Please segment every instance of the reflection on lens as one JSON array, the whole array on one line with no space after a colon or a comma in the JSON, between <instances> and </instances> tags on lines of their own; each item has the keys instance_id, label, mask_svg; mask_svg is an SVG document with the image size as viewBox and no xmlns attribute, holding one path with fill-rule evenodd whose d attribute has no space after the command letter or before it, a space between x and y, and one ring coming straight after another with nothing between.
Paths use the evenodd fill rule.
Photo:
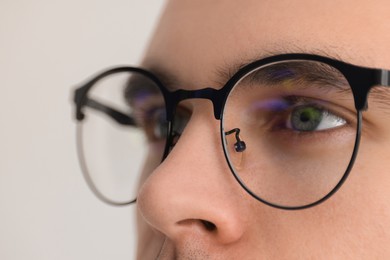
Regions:
<instances>
[{"instance_id":1,"label":"reflection on lens","mask_svg":"<svg viewBox=\"0 0 390 260\"><path fill-rule=\"evenodd\" d=\"M83 108L84 120L79 123L78 134L79 155L87 181L95 193L106 202L113 204L124 204L132 202L136 199L139 185L145 177L161 160L165 139L164 129L167 125L166 120L164 99L157 85L147 77L139 73L120 72L109 75L101 79L92 86L87 95L87 99ZM152 146L154 152L148 153Z\"/></svg>"},{"instance_id":2,"label":"reflection on lens","mask_svg":"<svg viewBox=\"0 0 390 260\"><path fill-rule=\"evenodd\" d=\"M334 68L320 62L296 60L274 63L257 69L249 73L234 86L226 102L223 115L224 147L231 167L243 186L260 199L276 206L289 208L302 207L315 203L329 194L338 184L342 179L349 165L354 149L356 135L357 121L351 89L343 75ZM230 134L232 129L240 129L240 139L246 144L244 151L237 151L237 138Z\"/></svg>"}]
</instances>

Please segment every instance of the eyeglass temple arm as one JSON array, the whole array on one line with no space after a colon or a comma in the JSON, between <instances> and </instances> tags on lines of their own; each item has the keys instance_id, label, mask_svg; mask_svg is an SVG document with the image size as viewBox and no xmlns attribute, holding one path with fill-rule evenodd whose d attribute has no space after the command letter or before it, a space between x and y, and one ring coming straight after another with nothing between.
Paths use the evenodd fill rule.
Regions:
<instances>
[{"instance_id":1,"label":"eyeglass temple arm","mask_svg":"<svg viewBox=\"0 0 390 260\"><path fill-rule=\"evenodd\" d=\"M117 122L118 123L122 125L131 126L135 126L136 124L133 118L108 106L105 105L95 100L88 98L86 98L85 105L107 115Z\"/></svg>"}]
</instances>

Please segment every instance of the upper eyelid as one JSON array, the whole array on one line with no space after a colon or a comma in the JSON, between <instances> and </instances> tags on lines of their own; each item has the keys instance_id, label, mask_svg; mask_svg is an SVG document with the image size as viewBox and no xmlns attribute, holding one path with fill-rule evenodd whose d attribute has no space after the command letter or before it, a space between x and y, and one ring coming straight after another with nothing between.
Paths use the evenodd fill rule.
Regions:
<instances>
[{"instance_id":1,"label":"upper eyelid","mask_svg":"<svg viewBox=\"0 0 390 260\"><path fill-rule=\"evenodd\" d=\"M160 93L159 87L158 87L156 83L155 83L149 79L143 76L141 76L130 79L125 87L124 92L124 97L130 106L131 105L135 102L135 100L138 98L148 91L158 93ZM133 84L130 84L131 79L132 81Z\"/></svg>"},{"instance_id":2,"label":"upper eyelid","mask_svg":"<svg viewBox=\"0 0 390 260\"><path fill-rule=\"evenodd\" d=\"M325 102L316 98L300 97L295 97L296 101L294 101L294 106L306 105L305 104L305 103L309 105L311 104L316 105L320 108L326 110L332 114L344 119L348 122L350 122L356 119L356 111L353 109L348 108L347 106L343 106L339 104L332 102Z\"/></svg>"}]
</instances>

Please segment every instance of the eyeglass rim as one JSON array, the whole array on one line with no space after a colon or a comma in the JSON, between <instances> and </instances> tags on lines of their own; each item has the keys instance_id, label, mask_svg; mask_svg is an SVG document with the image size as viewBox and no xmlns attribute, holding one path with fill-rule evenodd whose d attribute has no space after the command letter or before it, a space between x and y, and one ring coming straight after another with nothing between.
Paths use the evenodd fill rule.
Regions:
<instances>
[{"instance_id":1,"label":"eyeglass rim","mask_svg":"<svg viewBox=\"0 0 390 260\"><path fill-rule=\"evenodd\" d=\"M330 197L341 187L351 170L357 154L361 133L361 121L362 113L367 107L367 96L372 87L377 86L390 86L390 70L373 68L358 66L335 59L314 54L298 53L288 53L267 57L248 64L237 71L226 83L221 89L205 88L197 90L188 90L180 89L173 91L168 90L156 75L145 69L137 67L125 66L115 67L99 73L83 84L74 90L74 102L76 106L76 118L77 122L81 122L85 118L82 109L86 104L88 99L87 95L90 89L101 79L109 75L121 72L135 72L140 73L152 80L161 91L165 100L168 125L168 135L163 156L162 161L168 156L171 147L172 125L177 104L186 99L201 98L210 100L213 104L215 118L220 121L220 131L224 154L227 162L234 176L241 186L254 198L270 206L278 208L291 210L308 208L316 205L324 201ZM257 196L246 187L235 172L227 156L224 138L223 125L223 113L228 96L233 87L246 75L257 68L273 63L287 61L298 61L317 61L332 66L342 73L350 85L353 95L358 118L357 131L354 149L351 160L343 177L333 190L323 198L318 201L305 206L293 207L289 207L273 204L262 199ZM97 191L87 174L82 170L90 187L97 196L103 201L113 205L125 205L133 203L136 199L127 203L113 203Z\"/></svg>"},{"instance_id":2,"label":"eyeglass rim","mask_svg":"<svg viewBox=\"0 0 390 260\"><path fill-rule=\"evenodd\" d=\"M205 88L191 91L182 89L171 91L165 87L158 77L146 69L137 67L125 66L116 67L100 72L85 83L75 89L74 94L74 100L76 107L76 120L80 122L83 118L82 108L85 104L88 91L92 88L94 84L102 78L115 73L124 72L136 72L142 74L152 80L159 88L163 94L167 107L167 114L168 120L172 120L175 106L180 102L186 99L199 98L203 98L208 99L213 102L215 119L221 119L222 108L230 91L237 82L248 73L259 67L275 62L299 60L306 61L318 61L329 65L339 70L350 84L354 96L355 106L356 110L365 110L367 107L367 97L371 88L375 86L390 86L390 70L373 68L358 66L331 58L314 54L296 53L290 53L288 54L281 54L264 58L253 62L246 65L237 71L226 83L221 89Z\"/></svg>"},{"instance_id":3,"label":"eyeglass rim","mask_svg":"<svg viewBox=\"0 0 390 260\"><path fill-rule=\"evenodd\" d=\"M223 116L220 121L220 135L223 148L224 155L227 162L230 170L236 180L245 191L251 196L257 200L265 204L274 208L286 210L300 210L310 208L322 203L326 201L338 191L345 182L349 175L352 169L357 157L360 143L361 136L362 122L362 111L360 110L356 113L357 119L355 141L353 149L350 160L343 175L336 185L327 193L323 196L317 200L310 203L305 204L297 206L289 206L276 203L270 201L262 198L262 196L258 195L249 188L241 178L237 172L229 155L228 150L228 145L226 140L226 136L223 123L224 123Z\"/></svg>"}]
</instances>

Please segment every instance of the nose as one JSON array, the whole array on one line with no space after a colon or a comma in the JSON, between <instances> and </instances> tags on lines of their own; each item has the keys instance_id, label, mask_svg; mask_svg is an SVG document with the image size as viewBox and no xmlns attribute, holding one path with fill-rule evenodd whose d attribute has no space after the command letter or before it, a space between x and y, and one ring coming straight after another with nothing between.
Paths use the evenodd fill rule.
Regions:
<instances>
[{"instance_id":1,"label":"nose","mask_svg":"<svg viewBox=\"0 0 390 260\"><path fill-rule=\"evenodd\" d=\"M218 121L211 117L195 111L192 116L179 140L169 155L164 161L151 175L141 187L137 202L141 214L146 222L153 228L162 233L173 242L177 242L186 238L193 238L207 240L209 245L221 245L233 243L240 240L245 231L245 203L242 203L243 191L233 177L227 165L219 136L219 128Z\"/></svg>"}]
</instances>

